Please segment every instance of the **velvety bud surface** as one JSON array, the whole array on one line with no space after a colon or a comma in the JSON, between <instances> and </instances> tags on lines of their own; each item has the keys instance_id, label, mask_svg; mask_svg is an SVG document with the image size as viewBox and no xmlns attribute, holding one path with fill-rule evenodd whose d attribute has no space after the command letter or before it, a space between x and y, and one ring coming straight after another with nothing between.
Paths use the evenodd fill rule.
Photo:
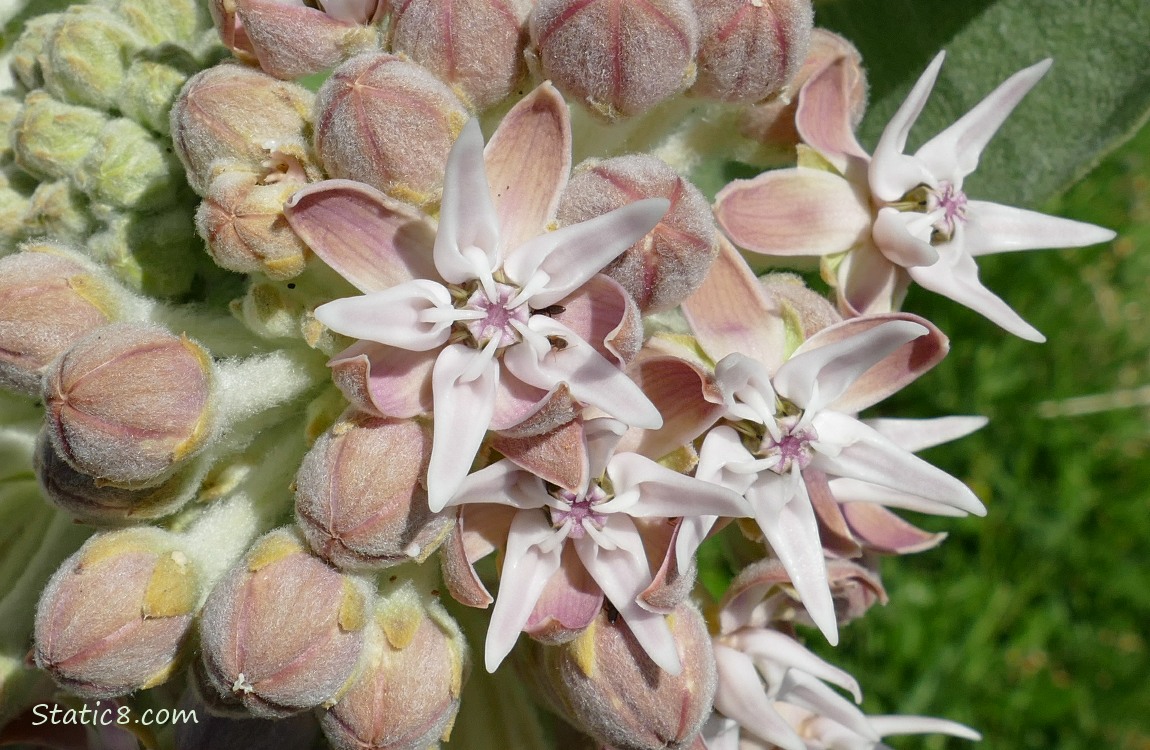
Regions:
<instances>
[{"instance_id":1,"label":"velvety bud surface","mask_svg":"<svg viewBox=\"0 0 1150 750\"><path fill-rule=\"evenodd\" d=\"M42 60L46 89L60 99L104 109L115 109L128 60L144 47L144 41L114 13L97 5L81 4L72 6L62 14L47 36Z\"/></svg>"},{"instance_id":2,"label":"velvety bud surface","mask_svg":"<svg viewBox=\"0 0 1150 750\"><path fill-rule=\"evenodd\" d=\"M42 89L45 84L41 61L46 37L62 14L52 13L33 17L27 21L21 34L11 46L8 64L14 78L28 90Z\"/></svg>"},{"instance_id":3,"label":"velvety bud surface","mask_svg":"<svg viewBox=\"0 0 1150 750\"><path fill-rule=\"evenodd\" d=\"M384 54L362 54L339 66L317 93L315 147L329 176L362 181L406 202L421 205L439 199L448 154L470 114L448 86L420 66L396 56Z\"/></svg>"},{"instance_id":4,"label":"velvety bud surface","mask_svg":"<svg viewBox=\"0 0 1150 750\"><path fill-rule=\"evenodd\" d=\"M46 586L37 610L35 625L35 661L69 691L88 698L111 697L162 683L176 670L191 627L199 594L196 573L170 533L155 528L141 528L96 534L65 562Z\"/></svg>"},{"instance_id":5,"label":"velvety bud surface","mask_svg":"<svg viewBox=\"0 0 1150 750\"><path fill-rule=\"evenodd\" d=\"M194 222L191 213L184 205L178 205L157 213L141 214L134 212L105 213L104 228L88 237L86 245L91 257L108 268L130 288L155 297L174 297L187 293L194 280L198 266L196 262L203 252L201 241L195 236Z\"/></svg>"},{"instance_id":6,"label":"velvety bud surface","mask_svg":"<svg viewBox=\"0 0 1150 750\"><path fill-rule=\"evenodd\" d=\"M694 0L701 30L698 57L698 77L691 91L704 97L733 102L756 102L779 91L796 75L806 56L813 22L813 8L810 0Z\"/></svg>"},{"instance_id":7,"label":"velvety bud surface","mask_svg":"<svg viewBox=\"0 0 1150 750\"><path fill-rule=\"evenodd\" d=\"M61 103L46 92L37 90L26 95L22 113L13 125L10 134L17 165L35 177L60 178L69 177L79 166L96 144L108 120L108 115L94 109Z\"/></svg>"},{"instance_id":8,"label":"velvety bud surface","mask_svg":"<svg viewBox=\"0 0 1150 750\"><path fill-rule=\"evenodd\" d=\"M226 701L238 700L253 716L276 719L335 700L355 669L363 643L369 596L363 583L342 574L311 554L295 531L286 528L271 532L255 543L242 563L231 570L210 594L201 618L201 638L206 679Z\"/></svg>"},{"instance_id":9,"label":"velvety bud surface","mask_svg":"<svg viewBox=\"0 0 1150 750\"><path fill-rule=\"evenodd\" d=\"M112 284L103 273L71 251L52 244L42 243L26 250L0 259L0 386L32 395L39 393L42 370L62 352L91 332L115 319L119 307Z\"/></svg>"},{"instance_id":10,"label":"velvety bud surface","mask_svg":"<svg viewBox=\"0 0 1150 750\"><path fill-rule=\"evenodd\" d=\"M485 109L510 95L524 73L522 54L526 39L525 22L532 4L529 0L394 0L389 33L392 51L406 55L435 74L454 88L477 110Z\"/></svg>"},{"instance_id":11,"label":"velvety bud surface","mask_svg":"<svg viewBox=\"0 0 1150 750\"><path fill-rule=\"evenodd\" d=\"M212 432L212 372L210 355L196 343L158 327L130 324L115 324L103 327L77 343L54 363L46 376L44 390L48 432L56 452L78 470L113 484L142 487L160 482L201 448Z\"/></svg>"},{"instance_id":12,"label":"velvety bud surface","mask_svg":"<svg viewBox=\"0 0 1150 750\"><path fill-rule=\"evenodd\" d=\"M639 114L689 86L695 78L695 61L699 32L698 22L689 0L650 0L640 3L625 0L539 0L530 18L531 42L543 74L570 98L582 101L607 120Z\"/></svg>"},{"instance_id":13,"label":"velvety bud surface","mask_svg":"<svg viewBox=\"0 0 1150 750\"><path fill-rule=\"evenodd\" d=\"M93 231L96 221L90 210L88 198L69 180L53 180L39 183L30 197L22 219L22 235L29 237L51 237L57 240L71 242L81 242Z\"/></svg>"},{"instance_id":14,"label":"velvety bud surface","mask_svg":"<svg viewBox=\"0 0 1150 750\"><path fill-rule=\"evenodd\" d=\"M116 118L104 127L79 165L75 178L77 185L95 201L108 204L117 208L146 212L152 212L168 206L177 200L184 182L184 175L179 162L166 145L139 124L126 118Z\"/></svg>"},{"instance_id":15,"label":"velvety bud surface","mask_svg":"<svg viewBox=\"0 0 1150 750\"><path fill-rule=\"evenodd\" d=\"M603 272L617 280L632 296L643 313L670 310L700 286L718 251L716 229L708 202L698 189L657 158L646 155L629 155L580 165L563 193L557 216L561 226L583 222L643 198L664 197L671 201L671 207L654 229L605 268Z\"/></svg>"},{"instance_id":16,"label":"velvety bud surface","mask_svg":"<svg viewBox=\"0 0 1150 750\"><path fill-rule=\"evenodd\" d=\"M302 3L286 3L279 0L235 0L235 12L248 46L265 72L281 79L293 79L329 70L352 55L380 47L376 26L367 25L374 15L366 6L375 3L357 3L364 8L364 14L354 13L355 17L343 17L343 13L330 11L340 5L350 9L352 4L338 2Z\"/></svg>"},{"instance_id":17,"label":"velvety bud surface","mask_svg":"<svg viewBox=\"0 0 1150 750\"><path fill-rule=\"evenodd\" d=\"M170 110L188 77L185 71L174 65L159 61L139 59L132 62L126 71L118 100L118 107L127 116L155 132L167 135L170 130Z\"/></svg>"},{"instance_id":18,"label":"velvety bud surface","mask_svg":"<svg viewBox=\"0 0 1150 750\"><path fill-rule=\"evenodd\" d=\"M303 461L296 482L296 510L298 522L315 552L339 567L350 568L387 566L413 560L424 561L439 545L453 524L453 514L432 514L428 507L424 479L431 448L430 425L418 421L378 418L360 414L340 422L320 438Z\"/></svg>"}]
</instances>

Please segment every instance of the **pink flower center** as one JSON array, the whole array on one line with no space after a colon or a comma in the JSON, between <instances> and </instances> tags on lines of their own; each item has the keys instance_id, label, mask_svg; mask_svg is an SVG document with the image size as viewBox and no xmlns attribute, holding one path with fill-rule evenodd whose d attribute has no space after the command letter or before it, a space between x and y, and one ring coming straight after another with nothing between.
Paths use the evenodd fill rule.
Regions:
<instances>
[{"instance_id":1,"label":"pink flower center","mask_svg":"<svg viewBox=\"0 0 1150 750\"><path fill-rule=\"evenodd\" d=\"M498 340L497 347L502 348L520 341L520 334L511 323L517 321L524 325L529 319L529 308L524 303L511 308L509 303L518 293L518 289L510 285L495 283L496 294L494 300L480 287L469 297L462 309L483 313L483 317L465 321L464 325L475 341L477 348L483 348L493 339Z\"/></svg>"},{"instance_id":2,"label":"pink flower center","mask_svg":"<svg viewBox=\"0 0 1150 750\"><path fill-rule=\"evenodd\" d=\"M569 537L576 539L582 538L586 532L584 524L589 522L595 525L596 529L601 529L606 522L606 514L598 513L593 510L593 506L600 504L609 499L607 493L597 485L592 485L585 496L581 496L566 490L559 490L556 498L570 506L568 510L550 508L552 525L557 529L570 520L571 523Z\"/></svg>"},{"instance_id":3,"label":"pink flower center","mask_svg":"<svg viewBox=\"0 0 1150 750\"><path fill-rule=\"evenodd\" d=\"M800 416L782 417L777 421L782 435L777 441L767 432L760 446L759 455L765 458L779 456L780 462L771 469L779 474L789 473L796 464L801 471L809 465L813 457L814 449L811 444L819 438L812 427L797 427Z\"/></svg>"},{"instance_id":4,"label":"pink flower center","mask_svg":"<svg viewBox=\"0 0 1150 750\"><path fill-rule=\"evenodd\" d=\"M947 241L952 237L959 222L965 222L966 216L967 198L964 192L949 182L942 182L938 191L932 191L930 210L942 209L943 215L935 225L935 229L939 232L938 241Z\"/></svg>"}]
</instances>

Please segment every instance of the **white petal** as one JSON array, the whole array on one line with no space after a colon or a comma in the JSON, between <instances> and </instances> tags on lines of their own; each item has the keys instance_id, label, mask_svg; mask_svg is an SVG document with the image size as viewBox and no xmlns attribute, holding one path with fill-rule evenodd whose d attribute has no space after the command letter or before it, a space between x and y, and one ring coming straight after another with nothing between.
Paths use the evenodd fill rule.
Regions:
<instances>
[{"instance_id":1,"label":"white petal","mask_svg":"<svg viewBox=\"0 0 1150 750\"><path fill-rule=\"evenodd\" d=\"M716 713L712 713L702 728L700 736L702 737L705 750L740 750L740 734L738 722Z\"/></svg>"},{"instance_id":2,"label":"white petal","mask_svg":"<svg viewBox=\"0 0 1150 750\"><path fill-rule=\"evenodd\" d=\"M940 733L973 741L978 741L982 739L981 734L969 727L953 721L930 717L887 715L869 716L870 723L879 734L883 737L894 735Z\"/></svg>"},{"instance_id":3,"label":"white petal","mask_svg":"<svg viewBox=\"0 0 1150 750\"><path fill-rule=\"evenodd\" d=\"M761 628L753 628L740 630L732 636L732 642L743 652L757 660L764 659L787 669L797 669L825 681L839 686L849 691L857 704L862 702L861 690L857 682L851 675L821 659L807 649L794 639L777 631Z\"/></svg>"},{"instance_id":4,"label":"white petal","mask_svg":"<svg viewBox=\"0 0 1150 750\"><path fill-rule=\"evenodd\" d=\"M588 475L591 480L601 478L617 445L626 432L627 428L623 423L611 418L604 417L600 418L589 419L584 422L584 439L586 444L589 470Z\"/></svg>"},{"instance_id":5,"label":"white petal","mask_svg":"<svg viewBox=\"0 0 1150 750\"><path fill-rule=\"evenodd\" d=\"M906 193L920 184L934 184L934 179L919 159L904 154L907 137L912 126L921 112L938 75L946 53L940 52L919 79L904 102L886 127L876 146L868 174L871 191L880 201L891 202L899 199Z\"/></svg>"},{"instance_id":6,"label":"white petal","mask_svg":"<svg viewBox=\"0 0 1150 750\"><path fill-rule=\"evenodd\" d=\"M966 208L966 223L961 229L964 233L962 240L964 249L973 256L1038 249L1082 247L1110 241L1117 235L1111 230L1090 224L983 201L968 201Z\"/></svg>"},{"instance_id":7,"label":"white petal","mask_svg":"<svg viewBox=\"0 0 1150 750\"><path fill-rule=\"evenodd\" d=\"M627 508L617 508L634 517L661 517L668 518L692 516L701 514L729 517L747 517L751 515L750 509L740 494L718 485L692 478L671 470L643 456L633 453L621 453L614 456L607 467L607 474L612 481L617 499L626 494L636 497L637 501ZM598 506L602 512L614 512L613 500Z\"/></svg>"},{"instance_id":8,"label":"white petal","mask_svg":"<svg viewBox=\"0 0 1150 750\"><path fill-rule=\"evenodd\" d=\"M442 509L456 492L467 475L491 422L499 376L499 364L484 352L459 344L446 347L437 358L432 374L433 400L433 444L427 474L429 508L436 512ZM478 369L477 377L472 375Z\"/></svg>"},{"instance_id":9,"label":"white petal","mask_svg":"<svg viewBox=\"0 0 1150 750\"><path fill-rule=\"evenodd\" d=\"M806 750L806 745L796 732L775 709L773 703L766 695L756 668L749 657L731 648L716 644L714 648L718 678L718 687L715 698L715 709L735 721L762 740L788 750Z\"/></svg>"},{"instance_id":10,"label":"white petal","mask_svg":"<svg viewBox=\"0 0 1150 750\"><path fill-rule=\"evenodd\" d=\"M477 120L473 119L464 126L451 151L447 162L438 228L434 248L434 260L436 268L446 281L457 284L487 276L498 267L501 260L499 244L498 221L488 188L483 157L483 138Z\"/></svg>"},{"instance_id":11,"label":"white petal","mask_svg":"<svg viewBox=\"0 0 1150 750\"><path fill-rule=\"evenodd\" d=\"M632 203L600 216L535 237L518 248L504 263L503 268L508 277L522 287L531 289L530 302L533 308L543 308L556 303L573 292L656 226L671 205L666 198L649 198Z\"/></svg>"},{"instance_id":12,"label":"white petal","mask_svg":"<svg viewBox=\"0 0 1150 750\"><path fill-rule=\"evenodd\" d=\"M767 425L773 425L776 408L776 394L766 367L759 361L738 353L732 353L720 360L715 367L715 381L723 396L728 416L735 419L744 419Z\"/></svg>"},{"instance_id":13,"label":"white petal","mask_svg":"<svg viewBox=\"0 0 1150 750\"><path fill-rule=\"evenodd\" d=\"M546 544L556 533L542 511L528 510L517 513L512 521L507 541L497 597L490 620L485 649L485 665L488 672L493 672L510 651L529 618L548 580L560 568L563 546Z\"/></svg>"},{"instance_id":14,"label":"white petal","mask_svg":"<svg viewBox=\"0 0 1150 750\"><path fill-rule=\"evenodd\" d=\"M413 351L427 351L443 345L449 338L454 310L448 290L436 282L425 280L412 280L383 291L333 301L315 308L315 316L323 325L336 332L353 338L386 344Z\"/></svg>"},{"instance_id":15,"label":"white petal","mask_svg":"<svg viewBox=\"0 0 1150 750\"><path fill-rule=\"evenodd\" d=\"M872 240L881 253L890 261L905 268L915 266L931 265L937 262L939 258L938 252L929 242L936 219L933 215L916 212L903 212L890 207L885 207L879 210L872 229Z\"/></svg>"},{"instance_id":16,"label":"white petal","mask_svg":"<svg viewBox=\"0 0 1150 750\"><path fill-rule=\"evenodd\" d=\"M872 483L845 477L837 477L829 481L830 490L836 501L842 504L857 502L873 503L891 508L899 508L927 514L951 517L965 517L968 513L951 505Z\"/></svg>"},{"instance_id":17,"label":"white petal","mask_svg":"<svg viewBox=\"0 0 1150 750\"><path fill-rule=\"evenodd\" d=\"M990 421L984 416L948 416L938 418L916 419L880 418L863 420L864 423L906 451L916 452L964 437L984 427Z\"/></svg>"},{"instance_id":18,"label":"white petal","mask_svg":"<svg viewBox=\"0 0 1150 750\"><path fill-rule=\"evenodd\" d=\"M1050 59L1046 59L1011 76L964 116L923 145L915 154L936 177L958 183L976 169L982 150L1025 95L1035 86L1054 62Z\"/></svg>"},{"instance_id":19,"label":"white petal","mask_svg":"<svg viewBox=\"0 0 1150 750\"><path fill-rule=\"evenodd\" d=\"M784 687L780 694L780 699L809 710L873 742L877 742L881 737L870 724L865 714L831 688L802 671L792 670L787 673Z\"/></svg>"},{"instance_id":20,"label":"white petal","mask_svg":"<svg viewBox=\"0 0 1150 750\"><path fill-rule=\"evenodd\" d=\"M543 508L551 505L552 497L547 493L543 480L519 467L512 461L504 459L467 476L458 489L445 506L455 506L471 503L486 503L512 506L520 509ZM432 508L437 512L442 509Z\"/></svg>"},{"instance_id":21,"label":"white petal","mask_svg":"<svg viewBox=\"0 0 1150 750\"><path fill-rule=\"evenodd\" d=\"M757 477L752 473L731 471L726 467L752 462L756 459L744 446L738 433L730 426L722 425L711 430L707 435L700 450L699 460L695 474L697 478L729 488L740 494L744 494Z\"/></svg>"}]
</instances>

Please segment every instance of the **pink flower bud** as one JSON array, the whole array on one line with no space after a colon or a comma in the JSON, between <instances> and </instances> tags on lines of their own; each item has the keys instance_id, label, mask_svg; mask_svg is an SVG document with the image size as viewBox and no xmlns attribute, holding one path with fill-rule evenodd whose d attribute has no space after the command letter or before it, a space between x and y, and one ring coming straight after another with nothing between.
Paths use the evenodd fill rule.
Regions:
<instances>
[{"instance_id":1,"label":"pink flower bud","mask_svg":"<svg viewBox=\"0 0 1150 750\"><path fill-rule=\"evenodd\" d=\"M209 68L190 78L183 88L171 111L171 132L174 146L187 171L188 181L200 195L204 195L215 173L216 161L237 162L253 172L265 172L270 151L279 151L295 158L318 176L318 172L310 165L308 137L313 95L300 85L278 80L259 71L237 65L224 64Z\"/></svg>"},{"instance_id":2,"label":"pink flower bud","mask_svg":"<svg viewBox=\"0 0 1150 750\"><path fill-rule=\"evenodd\" d=\"M805 58L813 24L813 8L810 0L693 0L701 28L698 58L698 77L691 92L708 98L734 102L756 102L782 90L797 73Z\"/></svg>"},{"instance_id":3,"label":"pink flower bud","mask_svg":"<svg viewBox=\"0 0 1150 750\"><path fill-rule=\"evenodd\" d=\"M642 3L625 0L539 0L530 18L531 41L544 77L548 78L567 96L584 102L595 112L608 120L640 114L691 85L696 75L695 57L698 45L699 25L690 0L648 0Z\"/></svg>"},{"instance_id":4,"label":"pink flower bud","mask_svg":"<svg viewBox=\"0 0 1150 750\"><path fill-rule=\"evenodd\" d=\"M115 324L103 327L77 343L54 363L45 376L43 395L47 413L47 430L55 450L74 468L105 482L127 487L143 487L159 483L200 450L213 432L212 406L213 380L210 354L196 343L159 327L133 324Z\"/></svg>"},{"instance_id":5,"label":"pink flower bud","mask_svg":"<svg viewBox=\"0 0 1150 750\"><path fill-rule=\"evenodd\" d=\"M576 640L564 646L551 648L535 646L543 658L535 660L536 679L546 680L545 697L558 704L553 707L596 740L619 750L659 750L691 747L712 709L717 677L711 641L704 620L692 606L681 603L668 619L683 667L681 674L672 676L653 663L620 618L613 618L604 611Z\"/></svg>"},{"instance_id":6,"label":"pink flower bud","mask_svg":"<svg viewBox=\"0 0 1150 750\"><path fill-rule=\"evenodd\" d=\"M643 198L664 197L671 201L671 207L655 228L604 269L605 273L615 279L632 295L643 313L672 309L700 286L718 251L717 233L708 201L694 185L679 176L661 160L651 156L639 154L580 164L563 194L556 218L562 226L583 222Z\"/></svg>"},{"instance_id":7,"label":"pink flower bud","mask_svg":"<svg viewBox=\"0 0 1150 750\"><path fill-rule=\"evenodd\" d=\"M239 40L242 45L246 36L246 48L241 47L241 54L252 51L264 72L282 79L292 79L328 70L353 54L378 48L379 41L375 27L366 25L381 13L375 3L359 3L365 12L348 16L340 12L324 12L327 6L351 6L341 2L319 3L319 8L299 2L284 2L280 0L235 0L234 8L243 36ZM221 27L221 36L226 38L227 32Z\"/></svg>"},{"instance_id":8,"label":"pink flower bud","mask_svg":"<svg viewBox=\"0 0 1150 750\"><path fill-rule=\"evenodd\" d=\"M0 259L0 386L32 395L39 393L42 372L60 353L94 330L111 322L118 316L120 305L117 296L123 294L109 278L79 254L53 242L26 246L23 251Z\"/></svg>"},{"instance_id":9,"label":"pink flower bud","mask_svg":"<svg viewBox=\"0 0 1150 750\"><path fill-rule=\"evenodd\" d=\"M794 334L796 343L803 341L826 327L842 321L842 317L835 304L826 297L808 288L801 277L794 273L774 272L761 277L760 282L768 297L778 305L788 332Z\"/></svg>"},{"instance_id":10,"label":"pink flower bud","mask_svg":"<svg viewBox=\"0 0 1150 750\"><path fill-rule=\"evenodd\" d=\"M402 590L380 603L369 629L362 671L344 695L321 719L321 726L332 746L338 750L384 749L389 750L420 750L434 746L441 739L447 739L458 711L467 658L465 641L457 625L437 602L420 601L420 594Z\"/></svg>"},{"instance_id":11,"label":"pink flower bud","mask_svg":"<svg viewBox=\"0 0 1150 750\"><path fill-rule=\"evenodd\" d=\"M121 695L165 682L179 667L200 594L194 570L171 534L155 528L137 528L94 535L60 567L43 592L35 618L35 657L37 665L49 671L55 680L69 691L90 699Z\"/></svg>"},{"instance_id":12,"label":"pink flower bud","mask_svg":"<svg viewBox=\"0 0 1150 750\"><path fill-rule=\"evenodd\" d=\"M524 74L523 57L525 22L532 4L530 0L394 0L390 31L390 46L397 53L405 54L449 84L478 110L485 109L509 96Z\"/></svg>"},{"instance_id":13,"label":"pink flower bud","mask_svg":"<svg viewBox=\"0 0 1150 750\"><path fill-rule=\"evenodd\" d=\"M201 618L204 676L226 703L237 701L258 718L279 718L336 700L355 669L362 647L370 593L363 582L342 574L309 553L295 529L281 528L266 535L254 544L242 563L230 571L210 594Z\"/></svg>"},{"instance_id":14,"label":"pink flower bud","mask_svg":"<svg viewBox=\"0 0 1150 750\"><path fill-rule=\"evenodd\" d=\"M439 199L448 154L469 115L461 102L444 83L420 66L395 56L380 53L358 55L338 67L317 93L315 147L329 176L362 181L411 204L422 205Z\"/></svg>"},{"instance_id":15,"label":"pink flower bud","mask_svg":"<svg viewBox=\"0 0 1150 750\"><path fill-rule=\"evenodd\" d=\"M262 273L276 280L286 280L303 272L309 250L291 229L283 215L283 205L301 186L299 182L290 179L263 184L258 174L243 170L223 171L212 181L196 214L197 230L207 243L211 256L221 267L242 273Z\"/></svg>"},{"instance_id":16,"label":"pink flower bud","mask_svg":"<svg viewBox=\"0 0 1150 750\"><path fill-rule=\"evenodd\" d=\"M453 514L433 514L428 508L424 478L431 447L430 425L422 421L380 418L359 414L341 421L319 439L303 461L296 482L296 517L313 550L340 568L384 567L414 560L422 563L439 545L453 525Z\"/></svg>"}]
</instances>

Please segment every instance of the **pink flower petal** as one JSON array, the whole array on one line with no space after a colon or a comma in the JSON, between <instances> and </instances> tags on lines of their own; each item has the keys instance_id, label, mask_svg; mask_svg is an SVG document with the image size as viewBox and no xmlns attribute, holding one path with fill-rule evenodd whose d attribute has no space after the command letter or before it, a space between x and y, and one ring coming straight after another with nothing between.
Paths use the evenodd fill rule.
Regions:
<instances>
[{"instance_id":1,"label":"pink flower petal","mask_svg":"<svg viewBox=\"0 0 1150 750\"><path fill-rule=\"evenodd\" d=\"M329 180L308 186L295 193L284 207L285 217L295 233L329 266L363 292L380 291L416 278L438 280L439 276L432 262L432 249L435 239L435 229L423 214L367 185L349 180Z\"/></svg>"},{"instance_id":2,"label":"pink flower petal","mask_svg":"<svg viewBox=\"0 0 1150 750\"><path fill-rule=\"evenodd\" d=\"M721 417L725 409L722 403L722 395L710 372L699 364L675 357L642 352L627 370L662 415L663 425L659 430L644 430L631 451L657 459L694 440Z\"/></svg>"},{"instance_id":3,"label":"pink flower petal","mask_svg":"<svg viewBox=\"0 0 1150 750\"><path fill-rule=\"evenodd\" d=\"M483 157L483 137L477 120L472 119L464 127L452 148L447 162L438 228L434 243L434 260L436 268L446 281L457 284L490 276L502 261L498 221L488 186Z\"/></svg>"},{"instance_id":4,"label":"pink flower petal","mask_svg":"<svg viewBox=\"0 0 1150 750\"><path fill-rule=\"evenodd\" d=\"M320 5L329 16L347 22L361 24L372 23L383 11L383 3L378 0L320 0Z\"/></svg>"},{"instance_id":5,"label":"pink flower petal","mask_svg":"<svg viewBox=\"0 0 1150 750\"><path fill-rule=\"evenodd\" d=\"M412 280L385 290L354 297L340 299L321 305L315 309L315 318L335 332L364 341L371 341L412 351L425 351L437 348L447 342L455 318L450 294L446 288L436 282L424 280Z\"/></svg>"},{"instance_id":6,"label":"pink flower petal","mask_svg":"<svg viewBox=\"0 0 1150 750\"><path fill-rule=\"evenodd\" d=\"M929 533L907 522L879 505L867 503L848 503L841 506L842 513L854 534L870 549L881 553L901 555L924 551L939 545L946 537L946 533Z\"/></svg>"},{"instance_id":7,"label":"pink flower petal","mask_svg":"<svg viewBox=\"0 0 1150 750\"><path fill-rule=\"evenodd\" d=\"M614 453L618 444L626 431L626 425L615 419L603 417L584 421L588 472L589 478L597 480L603 476Z\"/></svg>"},{"instance_id":8,"label":"pink flower petal","mask_svg":"<svg viewBox=\"0 0 1150 750\"><path fill-rule=\"evenodd\" d=\"M802 472L809 497L818 522L819 536L826 557L849 558L860 557L862 550L845 518L840 505L831 491L827 477L821 472L809 467Z\"/></svg>"},{"instance_id":9,"label":"pink flower petal","mask_svg":"<svg viewBox=\"0 0 1150 750\"><path fill-rule=\"evenodd\" d=\"M642 336L642 326L637 307L631 297L618 282L602 274L596 274L572 294L560 301L561 310L549 315L574 332L608 360L621 367L633 358L641 344Z\"/></svg>"},{"instance_id":10,"label":"pink flower petal","mask_svg":"<svg viewBox=\"0 0 1150 750\"><path fill-rule=\"evenodd\" d=\"M962 232L961 245L966 252L975 257L988 254L1038 249L1082 247L1110 241L1117 235L1114 231L1090 224L1047 215L1032 211L981 201L968 201L966 205L966 223L957 231Z\"/></svg>"},{"instance_id":11,"label":"pink flower petal","mask_svg":"<svg viewBox=\"0 0 1150 750\"><path fill-rule=\"evenodd\" d=\"M432 411L432 371L439 352L435 350L415 352L366 341L357 343L340 353L328 363L336 384L352 404L362 410L400 418L409 418Z\"/></svg>"},{"instance_id":12,"label":"pink flower petal","mask_svg":"<svg viewBox=\"0 0 1150 750\"><path fill-rule=\"evenodd\" d=\"M573 546L564 544L562 548L562 556L559 568L549 579L523 629L532 637L552 643L556 637L568 636L588 626L600 612L604 598L603 592L586 570Z\"/></svg>"},{"instance_id":13,"label":"pink flower petal","mask_svg":"<svg viewBox=\"0 0 1150 750\"><path fill-rule=\"evenodd\" d=\"M488 143L484 152L488 182L499 222L499 229L504 251L510 253L527 241L543 233L556 212L560 194L567 181L571 166L571 144L570 117L566 102L550 82L545 82L514 106L504 117Z\"/></svg>"},{"instance_id":14,"label":"pink flower petal","mask_svg":"<svg viewBox=\"0 0 1150 750\"><path fill-rule=\"evenodd\" d=\"M537 419L544 419L548 416L544 413L550 405L557 408L556 418L562 421L567 421L574 416L562 408L564 397L559 391L564 390L564 386L554 386L549 390L538 388L524 382L505 369L501 376L496 395L496 401L490 429L502 431L517 428L525 422L533 422ZM525 437L522 430L515 429L512 437ZM547 431L547 429L530 430L532 435Z\"/></svg>"},{"instance_id":15,"label":"pink flower petal","mask_svg":"<svg viewBox=\"0 0 1150 750\"><path fill-rule=\"evenodd\" d=\"M844 315L855 316L889 312L900 304L909 282L906 272L883 255L873 243L868 241L848 253L837 268L836 279L839 306Z\"/></svg>"},{"instance_id":16,"label":"pink flower petal","mask_svg":"<svg viewBox=\"0 0 1150 750\"><path fill-rule=\"evenodd\" d=\"M800 167L789 169L768 171L750 180L735 181L719 192L716 198L715 215L722 228L736 245L755 252L775 256L817 256L844 252L859 243L870 229L872 218L867 199L847 180L830 172Z\"/></svg>"},{"instance_id":17,"label":"pink flower petal","mask_svg":"<svg viewBox=\"0 0 1150 750\"><path fill-rule=\"evenodd\" d=\"M934 185L936 181L918 158L904 154L909 131L921 112L933 87L945 56L945 52L940 52L924 72L885 129L874 151L868 176L872 194L880 201L893 202L902 198L908 191L921 184Z\"/></svg>"},{"instance_id":18,"label":"pink flower petal","mask_svg":"<svg viewBox=\"0 0 1150 750\"><path fill-rule=\"evenodd\" d=\"M520 467L541 479L573 492L585 488L589 479L587 469L587 448L584 437L584 426L580 420L574 419L551 431L527 437L512 438L497 434L492 438L492 447Z\"/></svg>"},{"instance_id":19,"label":"pink flower petal","mask_svg":"<svg viewBox=\"0 0 1150 750\"><path fill-rule=\"evenodd\" d=\"M486 588L473 566L475 562L490 554L505 543L514 515L518 512L516 508L486 504L460 506L456 525L440 549L441 568L444 581L454 599L467 606L485 608L494 600Z\"/></svg>"},{"instance_id":20,"label":"pink flower petal","mask_svg":"<svg viewBox=\"0 0 1150 750\"><path fill-rule=\"evenodd\" d=\"M898 508L934 515L953 517L962 517L968 515L965 511L944 503L917 495L868 482L845 477L836 477L829 481L830 490L841 506L858 503L881 505L885 507Z\"/></svg>"},{"instance_id":21,"label":"pink flower petal","mask_svg":"<svg viewBox=\"0 0 1150 750\"><path fill-rule=\"evenodd\" d=\"M869 156L858 143L853 132L851 96L851 65L858 65L847 56L837 60L811 78L801 88L795 118L796 127L803 141L814 148L841 173L847 175L852 158L869 162Z\"/></svg>"}]
</instances>

